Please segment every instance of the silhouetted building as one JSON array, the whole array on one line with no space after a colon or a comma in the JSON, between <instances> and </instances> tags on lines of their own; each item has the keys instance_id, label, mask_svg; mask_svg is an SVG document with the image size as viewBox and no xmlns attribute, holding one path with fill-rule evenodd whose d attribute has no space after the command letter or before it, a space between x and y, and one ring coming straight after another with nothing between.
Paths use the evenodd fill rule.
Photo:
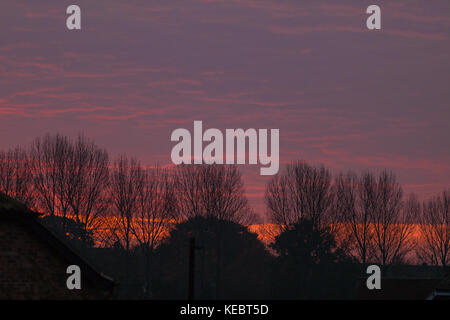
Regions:
<instances>
[{"instance_id":1,"label":"silhouetted building","mask_svg":"<svg viewBox=\"0 0 450 320\"><path fill-rule=\"evenodd\" d=\"M114 281L99 273L63 242L57 238L38 221L38 214L28 209L20 203L0 193L0 299L108 299L113 297ZM70 275L66 273L67 267L71 265L77 265L81 270L81 289L68 290L66 283L67 279Z\"/></svg>"},{"instance_id":2,"label":"silhouetted building","mask_svg":"<svg viewBox=\"0 0 450 320\"><path fill-rule=\"evenodd\" d=\"M435 287L432 292L428 295L427 299L430 300L450 300L450 271L443 281L440 281Z\"/></svg>"},{"instance_id":3,"label":"silhouetted building","mask_svg":"<svg viewBox=\"0 0 450 320\"><path fill-rule=\"evenodd\" d=\"M356 294L356 300L450 300L450 277L448 276L443 279L400 278L381 278L381 289L377 290L378 289L368 290L366 283L366 279L359 279Z\"/></svg>"}]
</instances>

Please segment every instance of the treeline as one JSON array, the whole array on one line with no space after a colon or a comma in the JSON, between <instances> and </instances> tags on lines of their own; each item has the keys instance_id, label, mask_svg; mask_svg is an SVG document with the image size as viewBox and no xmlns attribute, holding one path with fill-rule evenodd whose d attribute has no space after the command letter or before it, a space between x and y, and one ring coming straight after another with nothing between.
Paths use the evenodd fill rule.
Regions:
<instances>
[{"instance_id":1,"label":"treeline","mask_svg":"<svg viewBox=\"0 0 450 320\"><path fill-rule=\"evenodd\" d=\"M358 175L352 172L341 173L333 177L328 169L322 166L314 167L302 162L297 162L287 166L284 172L273 178L267 186L265 197L269 218L284 230L304 219L311 220L318 229L327 228L333 234L343 250L362 264L369 262L384 265L407 262L447 266L450 260L450 193L445 189L441 194L421 203L414 193L405 197L401 186L392 172L384 170L378 174L368 172Z\"/></svg>"},{"instance_id":2,"label":"treeline","mask_svg":"<svg viewBox=\"0 0 450 320\"><path fill-rule=\"evenodd\" d=\"M273 239L267 247L247 227L257 220L248 203L241 175L236 166L216 165L184 165L166 168L157 166L145 167L138 160L123 155L111 160L107 151L99 147L91 140L81 135L74 139L57 134L36 138L28 148L17 147L0 153L0 191L45 214L42 222L54 231L89 253L96 264L121 283L125 297L185 298L187 293L188 247L190 239L195 237L197 245L195 296L202 298L318 298L341 297L353 289L348 279L361 271L360 267L372 263L390 266L411 262L448 266L450 258L450 242L449 213L450 193L446 191L422 203L413 195L405 196L393 173L385 170L378 174L367 172L360 175L351 172L332 175L326 167L297 162L290 164L267 184L265 198L267 210L266 215L273 227L266 229L264 236Z\"/></svg>"}]
</instances>

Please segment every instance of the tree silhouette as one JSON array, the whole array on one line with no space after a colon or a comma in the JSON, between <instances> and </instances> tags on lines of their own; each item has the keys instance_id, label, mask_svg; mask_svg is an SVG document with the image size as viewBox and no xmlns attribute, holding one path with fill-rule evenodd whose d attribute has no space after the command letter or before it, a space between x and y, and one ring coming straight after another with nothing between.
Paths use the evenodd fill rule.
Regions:
<instances>
[{"instance_id":1,"label":"tree silhouette","mask_svg":"<svg viewBox=\"0 0 450 320\"><path fill-rule=\"evenodd\" d=\"M34 140L30 149L30 166L33 177L33 189L37 196L38 201L37 206L46 213L52 215L61 215L66 218L70 208L70 198L73 193L74 184L71 183L72 173L68 166L70 162L68 160L73 150L68 137L59 134L51 135L48 134L43 137L39 137Z\"/></svg>"},{"instance_id":2,"label":"tree silhouette","mask_svg":"<svg viewBox=\"0 0 450 320\"><path fill-rule=\"evenodd\" d=\"M333 236L327 229L317 228L311 220L305 219L290 227L275 238L275 242L270 247L275 250L280 259L291 259L299 264L310 266L321 263L333 263L343 261L346 257L338 246Z\"/></svg>"},{"instance_id":3,"label":"tree silhouette","mask_svg":"<svg viewBox=\"0 0 450 320\"><path fill-rule=\"evenodd\" d=\"M23 203L29 207L33 207L34 203L35 203L32 192L32 173L30 169L28 156L26 150L20 147L15 148L7 151L0 151L0 191L9 196Z\"/></svg>"},{"instance_id":4,"label":"tree silhouette","mask_svg":"<svg viewBox=\"0 0 450 320\"><path fill-rule=\"evenodd\" d=\"M274 177L267 186L266 190L265 199L269 216L272 222L278 224L283 228L287 228L303 219L310 219L317 226L323 226L328 225L332 222L331 218L334 195L331 183L331 175L328 169L324 167L313 167L304 162L296 162L287 166L285 172Z\"/></svg>"},{"instance_id":5,"label":"tree silhouette","mask_svg":"<svg viewBox=\"0 0 450 320\"><path fill-rule=\"evenodd\" d=\"M100 148L92 141L79 134L76 140L72 145L73 151L67 159L69 163L68 170L71 171L67 174L70 178L64 183L73 185L67 185L66 190L70 190L68 197L71 211L70 212L78 223L85 227L86 231L96 232L100 230L103 224L103 218L109 208L108 198L109 172L109 160L107 151Z\"/></svg>"},{"instance_id":6,"label":"tree silhouette","mask_svg":"<svg viewBox=\"0 0 450 320\"><path fill-rule=\"evenodd\" d=\"M143 181L144 185L139 191L136 210L131 228L134 237L138 243L144 259L143 265L145 281L145 293L148 298L151 294L150 274L153 266L153 256L155 248L161 243L169 230L176 219L176 201L174 192L173 183L167 171L157 167L144 173Z\"/></svg>"},{"instance_id":7,"label":"tree silhouette","mask_svg":"<svg viewBox=\"0 0 450 320\"><path fill-rule=\"evenodd\" d=\"M336 280L340 281L338 264L347 264L351 261L337 245L333 235L328 228L320 228L312 221L308 219L303 219L286 229L279 235L275 238L275 242L271 246L277 256L277 278L274 285L281 291L276 294L286 298L315 298L320 297L320 290L332 291L331 287Z\"/></svg>"},{"instance_id":8,"label":"tree silhouette","mask_svg":"<svg viewBox=\"0 0 450 320\"><path fill-rule=\"evenodd\" d=\"M110 226L109 231L112 235L112 239L121 244L125 251L125 268L123 278L126 282L129 276L130 262L130 254L133 244L133 224L134 216L138 208L139 198L142 195L145 182L145 172L139 162L133 158L129 159L126 155L122 155L114 162L111 174L110 193L113 217Z\"/></svg>"},{"instance_id":9,"label":"tree silhouette","mask_svg":"<svg viewBox=\"0 0 450 320\"><path fill-rule=\"evenodd\" d=\"M249 232L247 228L234 222L218 219L214 217L194 217L177 225L166 242L157 249L158 255L161 260L161 278L159 296L163 298L172 298L183 299L187 298L189 241L193 236L198 250L196 256L196 288L195 297L201 299L215 298L226 299L254 298L266 294L264 290L267 279L265 272L269 257L262 243L257 239L257 235ZM217 278L217 264L220 264L220 279ZM219 241L221 252L217 251ZM221 290L217 296L217 286Z\"/></svg>"},{"instance_id":10,"label":"tree silhouette","mask_svg":"<svg viewBox=\"0 0 450 320\"><path fill-rule=\"evenodd\" d=\"M376 181L374 175L368 172L359 177L351 171L346 174L341 174L336 177L336 185L337 209L345 228L345 232L351 236L351 242L352 248L348 251L364 265L372 257L374 244L373 237L372 218L377 205L377 198Z\"/></svg>"},{"instance_id":11,"label":"tree silhouette","mask_svg":"<svg viewBox=\"0 0 450 320\"><path fill-rule=\"evenodd\" d=\"M413 229L412 223L417 213L414 209L414 201L411 197L405 205L402 200L403 191L400 185L396 180L395 175L391 172L384 170L379 175L376 184L377 200L375 210L372 211L372 220L374 232L374 252L376 261L383 265L400 262L411 249L412 244L410 240Z\"/></svg>"},{"instance_id":12,"label":"tree silhouette","mask_svg":"<svg viewBox=\"0 0 450 320\"><path fill-rule=\"evenodd\" d=\"M444 268L450 264L450 191L443 191L442 194L433 198L428 201L424 202L423 207L420 228L421 235L424 240L420 247L419 254L423 261L435 265L442 265Z\"/></svg>"},{"instance_id":13,"label":"tree silhouette","mask_svg":"<svg viewBox=\"0 0 450 320\"><path fill-rule=\"evenodd\" d=\"M352 237L349 243L352 247L348 252L352 254L364 265L370 260L384 265L401 262L413 246L411 238L414 227L413 224L418 214L414 204L414 198L409 198L405 203L402 199L403 192L393 173L385 170L376 176L368 171L359 177L353 173L341 174L337 176L335 181L336 189L336 208L340 216L347 234Z\"/></svg>"},{"instance_id":14,"label":"tree silhouette","mask_svg":"<svg viewBox=\"0 0 450 320\"><path fill-rule=\"evenodd\" d=\"M205 217L215 217L220 220L227 220L246 225L252 223L254 216L246 198L241 174L236 166L228 165L179 165L175 173L175 186L177 195L178 209L181 219L187 219L198 216Z\"/></svg>"},{"instance_id":15,"label":"tree silhouette","mask_svg":"<svg viewBox=\"0 0 450 320\"><path fill-rule=\"evenodd\" d=\"M59 238L80 249L83 249L93 247L95 244L92 231L89 231L83 224L72 219L56 216L49 216L42 217L41 223L52 231Z\"/></svg>"},{"instance_id":16,"label":"tree silhouette","mask_svg":"<svg viewBox=\"0 0 450 320\"><path fill-rule=\"evenodd\" d=\"M73 217L81 226L91 231L99 228L102 221L100 217L105 213L108 206L106 199L106 192L108 184L109 172L108 168L109 164L108 153L96 146L94 142L81 135L74 141L68 137L59 134L53 135L48 134L43 137L36 138L33 142L30 149L29 165L32 178L32 188L35 195L38 200L36 205L47 214L54 215L59 215L65 218ZM64 219L60 222L64 223L69 220Z\"/></svg>"}]
</instances>

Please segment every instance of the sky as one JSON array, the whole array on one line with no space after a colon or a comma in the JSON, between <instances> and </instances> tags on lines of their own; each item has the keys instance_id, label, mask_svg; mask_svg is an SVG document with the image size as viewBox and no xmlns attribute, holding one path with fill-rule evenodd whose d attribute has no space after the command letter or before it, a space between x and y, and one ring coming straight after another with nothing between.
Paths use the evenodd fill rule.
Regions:
<instances>
[{"instance_id":1,"label":"sky","mask_svg":"<svg viewBox=\"0 0 450 320\"><path fill-rule=\"evenodd\" d=\"M406 194L414 191L422 200L450 187L450 63L450 2L446 0L333 1L263 0L205 0L137 1L103 0L41 1L1 0L0 5L0 149L29 144L35 137L51 132L74 136L81 132L109 151L112 158L122 153L137 157L144 165L171 164L170 152L175 143L170 141L171 132L179 127L193 130L193 120L202 120L204 128L280 129L280 161L283 165L295 160L304 160L313 165L325 164L334 173L348 170L377 172L385 168L394 171ZM264 188L270 177L259 175L259 165L242 167L246 192L252 206L258 213L264 213ZM82 30L70 31L66 29L66 9L71 3L81 6ZM381 30L368 30L366 9L371 3L381 7Z\"/></svg>"}]
</instances>

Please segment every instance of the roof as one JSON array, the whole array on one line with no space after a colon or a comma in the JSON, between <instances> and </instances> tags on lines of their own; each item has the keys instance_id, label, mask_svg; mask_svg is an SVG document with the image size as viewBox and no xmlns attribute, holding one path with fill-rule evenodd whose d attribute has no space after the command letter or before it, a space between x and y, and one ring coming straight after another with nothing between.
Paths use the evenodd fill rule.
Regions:
<instances>
[{"instance_id":1,"label":"roof","mask_svg":"<svg viewBox=\"0 0 450 320\"><path fill-rule=\"evenodd\" d=\"M0 192L0 220L10 220L17 221L32 232L38 237L53 251L64 260L71 264L78 265L89 280L91 280L94 285L100 289L110 291L112 292L115 284L112 279L99 272L78 254L76 252L72 247L58 238L40 223L38 218L41 214L34 212L21 203L11 198Z\"/></svg>"},{"instance_id":2,"label":"roof","mask_svg":"<svg viewBox=\"0 0 450 320\"><path fill-rule=\"evenodd\" d=\"M40 214L33 212L26 207L25 205L18 201L8 196L1 192L0 193L0 211L3 215L11 213L16 212L24 214L24 213L33 215L37 216L41 215Z\"/></svg>"},{"instance_id":3,"label":"roof","mask_svg":"<svg viewBox=\"0 0 450 320\"><path fill-rule=\"evenodd\" d=\"M438 283L435 288L436 289L432 291L427 298L429 300L450 300L450 271L447 266L447 273L443 280Z\"/></svg>"},{"instance_id":4,"label":"roof","mask_svg":"<svg viewBox=\"0 0 450 320\"><path fill-rule=\"evenodd\" d=\"M445 290L450 292L450 270L447 269L447 274L444 278L438 285L436 289L441 290Z\"/></svg>"}]
</instances>

